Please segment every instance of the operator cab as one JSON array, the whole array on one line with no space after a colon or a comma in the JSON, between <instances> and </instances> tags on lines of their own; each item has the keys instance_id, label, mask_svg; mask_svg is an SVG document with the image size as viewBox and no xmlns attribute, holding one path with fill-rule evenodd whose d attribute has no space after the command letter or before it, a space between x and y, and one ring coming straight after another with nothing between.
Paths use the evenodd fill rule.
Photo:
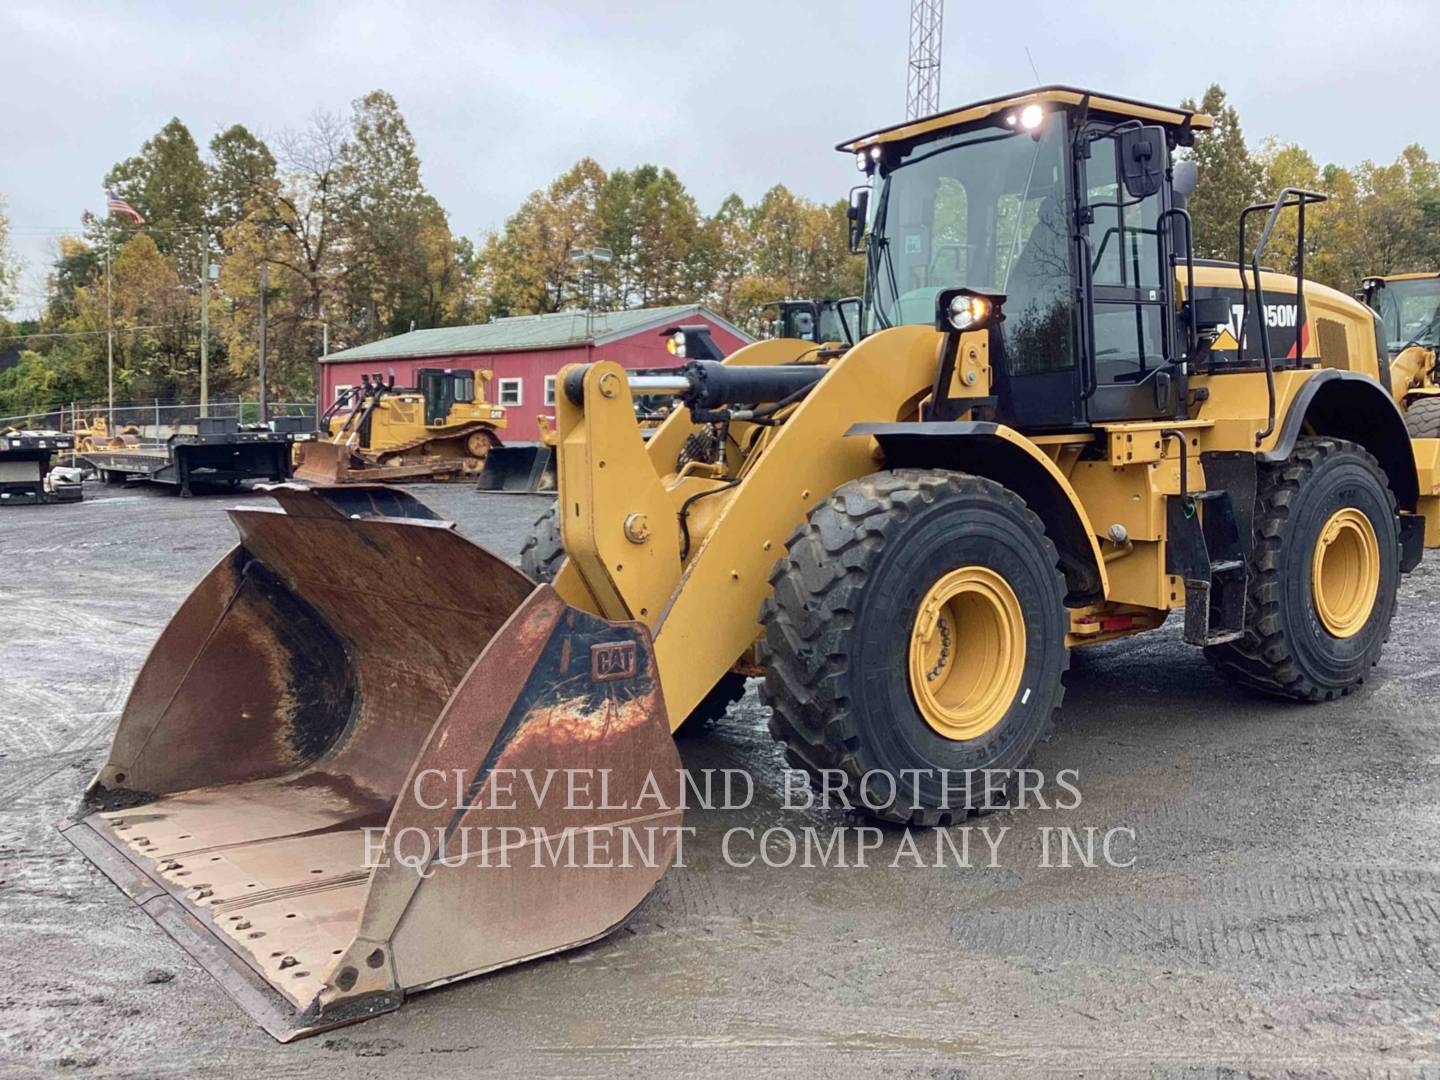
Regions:
<instances>
[{"instance_id":1,"label":"operator cab","mask_svg":"<svg viewBox=\"0 0 1440 1080\"><path fill-rule=\"evenodd\" d=\"M1380 316L1380 330L1386 352L1392 360L1412 345L1434 350L1440 343L1440 273L1416 273L1367 278L1363 283L1363 299Z\"/></svg>"},{"instance_id":2,"label":"operator cab","mask_svg":"<svg viewBox=\"0 0 1440 1080\"><path fill-rule=\"evenodd\" d=\"M992 355L997 419L1024 429L1068 430L1106 421L1164 419L1185 415L1188 353L1193 342L1183 309L1175 303L1175 264L1193 262L1184 203L1194 170L1172 169L1171 154L1213 123L1202 114L1056 86L979 103L868 134L838 147L852 154L868 181L851 192L851 246L866 253L866 279L861 318L864 335L895 325L935 323L941 294L982 296L998 317L999 359Z\"/></svg>"},{"instance_id":3,"label":"operator cab","mask_svg":"<svg viewBox=\"0 0 1440 1080\"><path fill-rule=\"evenodd\" d=\"M475 397L475 372L471 370L435 369L428 368L417 371L417 383L424 400L425 426L436 426L445 424L454 405L474 403Z\"/></svg>"},{"instance_id":4,"label":"operator cab","mask_svg":"<svg viewBox=\"0 0 1440 1080\"><path fill-rule=\"evenodd\" d=\"M778 315L773 324L773 337L811 341L817 344L832 342L845 346L853 345L859 340L863 302L862 297L824 298L815 300L789 299L766 305L778 308Z\"/></svg>"}]
</instances>

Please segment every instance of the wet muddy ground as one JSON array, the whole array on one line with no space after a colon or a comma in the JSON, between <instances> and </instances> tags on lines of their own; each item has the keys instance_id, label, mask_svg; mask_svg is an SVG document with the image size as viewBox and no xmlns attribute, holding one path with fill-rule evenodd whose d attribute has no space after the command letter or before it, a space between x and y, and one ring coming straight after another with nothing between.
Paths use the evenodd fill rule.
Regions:
<instances>
[{"instance_id":1,"label":"wet muddy ground","mask_svg":"<svg viewBox=\"0 0 1440 1080\"><path fill-rule=\"evenodd\" d=\"M619 933L584 949L412 998L400 1012L285 1047L275 1043L234 1006L217 984L54 831L99 763L134 674L172 611L234 538L222 507L265 495L178 499L169 490L88 488L84 504L0 511L0 1075L174 1076L715 1075L1015 1076L1046 1070L1063 1075L1440 1075L1440 557L1433 553L1403 587L1392 639L1374 679L1358 696L1321 708L1274 704L1229 687L1180 639L1178 621L1152 635L1076 653L1066 711L1037 765L1076 770L1082 805L994 815L998 856L973 832L968 869L955 866L965 835L952 829L938 869L934 835L915 833L916 855L891 831L861 866L730 866L721 851L727 834L736 863L756 855L754 836L776 825L823 841L849 822L838 812L784 808L784 768L753 690L709 736L681 741L688 767L747 770L756 781L750 806L692 812L685 857ZM414 490L470 537L514 560L543 499L434 487ZM1060 827L1111 842L1111 864L1058 866Z\"/></svg>"}]
</instances>

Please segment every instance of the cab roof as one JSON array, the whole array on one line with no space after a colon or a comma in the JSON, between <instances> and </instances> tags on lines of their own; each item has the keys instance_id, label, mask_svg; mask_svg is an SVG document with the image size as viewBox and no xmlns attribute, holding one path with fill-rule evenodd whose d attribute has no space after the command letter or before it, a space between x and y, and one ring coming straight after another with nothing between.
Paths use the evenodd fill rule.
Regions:
<instances>
[{"instance_id":1,"label":"cab roof","mask_svg":"<svg viewBox=\"0 0 1440 1080\"><path fill-rule=\"evenodd\" d=\"M1426 272L1415 272L1385 275L1376 275L1365 279L1370 281L1395 282L1435 278L1440 277L1440 271L1428 271Z\"/></svg>"},{"instance_id":2,"label":"cab roof","mask_svg":"<svg viewBox=\"0 0 1440 1080\"><path fill-rule=\"evenodd\" d=\"M906 141L933 132L968 124L1032 104L1079 105L1087 99L1092 112L1124 119L1134 118L1171 127L1188 126L1198 131L1213 128L1213 120L1209 115L1179 108L1152 104L1075 87L1052 85L986 100L877 130L854 138L837 146L837 150L852 153L882 144Z\"/></svg>"}]
</instances>

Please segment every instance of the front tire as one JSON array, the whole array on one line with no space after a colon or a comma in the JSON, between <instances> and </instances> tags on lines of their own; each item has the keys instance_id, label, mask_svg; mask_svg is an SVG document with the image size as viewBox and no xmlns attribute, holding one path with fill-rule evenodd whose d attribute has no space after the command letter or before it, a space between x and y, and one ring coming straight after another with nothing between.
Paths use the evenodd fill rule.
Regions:
<instances>
[{"instance_id":1,"label":"front tire","mask_svg":"<svg viewBox=\"0 0 1440 1080\"><path fill-rule=\"evenodd\" d=\"M558 501L553 503L533 524L529 536L522 547L521 564L523 572L535 582L553 582L566 558L559 520ZM698 734L725 717L731 705L743 698L746 688L746 678L737 672L726 672L676 730L676 734L693 735Z\"/></svg>"},{"instance_id":2,"label":"front tire","mask_svg":"<svg viewBox=\"0 0 1440 1080\"><path fill-rule=\"evenodd\" d=\"M1268 695L1308 702L1327 701L1348 694L1362 683L1379 658L1394 612L1399 579L1399 540L1394 497L1376 460L1356 443L1325 437L1301 437L1285 462L1261 468L1250 563L1245 632L1237 641L1206 648L1207 658L1231 681Z\"/></svg>"},{"instance_id":3,"label":"front tire","mask_svg":"<svg viewBox=\"0 0 1440 1080\"><path fill-rule=\"evenodd\" d=\"M936 470L896 470L845 483L815 510L791 538L770 579L774 593L762 606L764 683L761 699L772 708L771 729L793 765L810 773L838 769L849 802L884 820L939 826L999 802L1048 730L1063 698L1068 622L1057 552L1038 518L1017 494L986 478Z\"/></svg>"}]
</instances>

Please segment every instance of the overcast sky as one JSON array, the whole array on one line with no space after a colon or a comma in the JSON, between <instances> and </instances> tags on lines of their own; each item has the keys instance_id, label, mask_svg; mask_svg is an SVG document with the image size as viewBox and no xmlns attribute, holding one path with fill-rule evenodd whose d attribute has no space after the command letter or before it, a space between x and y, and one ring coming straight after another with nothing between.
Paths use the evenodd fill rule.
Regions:
<instances>
[{"instance_id":1,"label":"overcast sky","mask_svg":"<svg viewBox=\"0 0 1440 1080\"><path fill-rule=\"evenodd\" d=\"M303 125L315 111L347 112L351 100L376 87L394 94L417 139L427 184L450 214L453 229L476 239L500 225L526 195L585 154L609 168L652 162L673 167L707 212L732 190L751 200L777 181L815 199L839 198L855 176L851 163L831 148L841 139L903 118L909 0L788 0L524 2L145 4L5 0L0 20L5 107L0 112L0 197L7 202L15 247L28 265L19 312L34 311L56 234L77 227L81 211L103 209L102 177L173 116L180 116L200 143L236 121L266 136ZM1043 82L1071 83L1158 102L1175 102L1217 80L1229 91L1252 143L1269 134L1301 143L1322 161L1390 160L1410 141L1440 154L1440 98L1433 89L1440 0L1212 0L1191 4L1084 3L1073 0L947 1L941 104L948 107L1035 84L1027 49Z\"/></svg>"}]
</instances>

